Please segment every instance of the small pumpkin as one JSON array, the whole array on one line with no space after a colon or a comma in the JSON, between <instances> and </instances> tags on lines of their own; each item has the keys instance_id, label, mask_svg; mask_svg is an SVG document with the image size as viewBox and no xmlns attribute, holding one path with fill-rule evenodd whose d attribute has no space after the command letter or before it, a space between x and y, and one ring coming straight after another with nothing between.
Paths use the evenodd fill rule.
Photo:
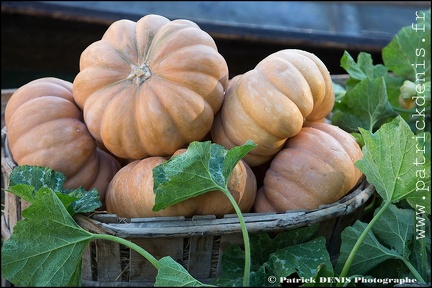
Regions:
<instances>
[{"instance_id":1,"label":"small pumpkin","mask_svg":"<svg viewBox=\"0 0 432 288\"><path fill-rule=\"evenodd\" d=\"M128 159L140 159L150 156L168 156L193 141L203 139L210 131L214 118L214 114L220 109L228 82L228 69L226 61L219 53L213 38L192 21L181 19L171 21L163 16L150 14L143 17L137 22L124 19L112 23L99 41L94 42L83 51L80 58L80 70L73 82L74 99L84 112L84 119L92 135L117 157Z\"/></svg>"},{"instance_id":2,"label":"small pumpkin","mask_svg":"<svg viewBox=\"0 0 432 288\"><path fill-rule=\"evenodd\" d=\"M108 188L106 195L106 202L107 212L126 218L143 217L170 216L181 216L190 217L196 215L214 215L221 217L226 214L236 213L233 206L225 195L220 191L211 191L193 198L188 199L166 208L157 212L151 211L155 203L155 194L153 188L153 168L167 161L166 157L152 156L140 160L136 160L123 167L113 178ZM228 188L239 206L242 212L247 212L251 209L254 202L257 188L255 176L251 169L242 159L235 167L229 179ZM186 151L186 149L178 149L173 156Z\"/></svg>"},{"instance_id":3,"label":"small pumpkin","mask_svg":"<svg viewBox=\"0 0 432 288\"><path fill-rule=\"evenodd\" d=\"M315 209L323 205L332 203L343 197L357 185L364 177L362 173L353 163L362 158L362 150L352 135L336 126L328 123L311 123L302 128L298 134L287 140L284 147L272 160L269 168L266 172L263 186L258 190L253 208L254 212L284 212L288 210L304 210Z\"/></svg>"},{"instance_id":4,"label":"small pumpkin","mask_svg":"<svg viewBox=\"0 0 432 288\"><path fill-rule=\"evenodd\" d=\"M65 188L73 189L81 186L87 190L96 188L100 194L103 202L106 189L113 176L120 168L120 164L111 155L97 147L95 140L89 132L82 118L82 112L75 103L72 93L72 83L64 80L52 77L47 77L34 80L22 86L13 93L5 108L5 119L7 130L8 146L13 159L19 165L32 165L48 167L63 173L66 177Z\"/></svg>"},{"instance_id":5,"label":"small pumpkin","mask_svg":"<svg viewBox=\"0 0 432 288\"><path fill-rule=\"evenodd\" d=\"M253 69L232 79L226 92L223 104L215 119L211 132L213 141L224 146L229 149L242 144L249 140L254 141L258 146L243 158L252 167L260 165L270 160L283 146L287 139L297 134L306 122L323 122L334 106L334 93L331 77L324 63L315 55L306 51L294 49L285 49L274 53L266 57Z\"/></svg>"}]
</instances>

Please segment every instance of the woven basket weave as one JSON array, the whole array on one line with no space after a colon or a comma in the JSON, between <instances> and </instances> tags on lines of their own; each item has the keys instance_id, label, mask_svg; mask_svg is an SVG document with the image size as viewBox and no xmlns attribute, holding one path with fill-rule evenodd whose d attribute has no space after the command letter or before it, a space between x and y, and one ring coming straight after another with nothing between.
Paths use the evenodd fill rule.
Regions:
<instances>
[{"instance_id":1,"label":"woven basket weave","mask_svg":"<svg viewBox=\"0 0 432 288\"><path fill-rule=\"evenodd\" d=\"M179 217L158 217L125 219L102 211L88 216L80 215L75 217L78 224L83 228L94 233L105 233L118 236L132 241L145 249L157 258L165 256L170 256L185 267L191 275L204 283L208 283L222 272L220 264L223 252L230 244L243 244L240 224L236 214L226 215L222 218L217 218L213 215L195 216L191 218ZM311 210L290 211L283 213L244 213L245 222L249 233L276 232L288 230L320 223L319 233L326 237L328 249L331 257L335 260L340 246L340 235L342 230L360 217L365 203L375 191L373 186L364 181L352 191L337 202ZM83 286L103 287L136 287L153 286L157 271L148 261L134 251L114 242L103 240L98 240L90 243L83 256ZM16 223L21 219L21 211L27 207L27 203L21 201L18 196L5 192L5 208L2 217L2 236L5 240L10 236ZM7 139L7 130L4 126L1 132L2 148L1 152L3 183L7 188L11 171L16 165L8 150Z\"/></svg>"}]
</instances>

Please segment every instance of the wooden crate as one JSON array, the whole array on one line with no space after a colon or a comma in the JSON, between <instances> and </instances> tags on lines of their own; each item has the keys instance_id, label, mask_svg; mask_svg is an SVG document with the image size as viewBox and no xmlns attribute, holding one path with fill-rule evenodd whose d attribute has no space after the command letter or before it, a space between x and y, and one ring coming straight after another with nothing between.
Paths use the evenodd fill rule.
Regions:
<instances>
[{"instance_id":1,"label":"wooden crate","mask_svg":"<svg viewBox=\"0 0 432 288\"><path fill-rule=\"evenodd\" d=\"M191 218L179 217L157 217L124 219L101 211L88 216L80 215L75 217L78 224L85 229L94 233L105 233L115 235L131 241L142 247L158 259L164 256L170 256L188 270L191 275L204 283L209 283L221 273L221 255L230 244L244 244L239 222L236 214L226 215L222 218L217 218L213 215L195 216ZM329 252L333 262L337 259L340 245L340 237L342 230L360 217L365 203L375 191L373 186L364 181L350 193L339 201L332 204L323 206L318 209L306 211L291 211L284 213L245 213L244 217L249 234L265 232L274 233L320 223L319 233L326 238ZM145 258L133 251L117 243L105 240L97 240L91 242L84 252L82 270L83 287L146 287L154 285L156 270ZM16 224L21 218L21 211L27 207L27 203L11 193L4 192L4 207L1 218L2 236L4 240L9 238ZM7 139L7 130L4 126L1 132L2 187L7 188L11 171L16 165L8 150ZM2 118L7 100L14 90L2 90ZM335 82L343 82L347 76L334 77Z\"/></svg>"}]
</instances>

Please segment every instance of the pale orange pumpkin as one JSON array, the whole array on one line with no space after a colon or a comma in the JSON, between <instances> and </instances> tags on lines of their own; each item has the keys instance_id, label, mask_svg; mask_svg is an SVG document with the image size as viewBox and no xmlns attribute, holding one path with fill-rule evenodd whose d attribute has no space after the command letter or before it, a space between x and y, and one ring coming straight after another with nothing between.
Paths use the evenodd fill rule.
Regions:
<instances>
[{"instance_id":1,"label":"pale orange pumpkin","mask_svg":"<svg viewBox=\"0 0 432 288\"><path fill-rule=\"evenodd\" d=\"M362 150L352 135L334 125L326 123L314 123L303 127L299 133L293 137L288 139L283 149L273 158L264 178L264 185L258 190L253 208L254 212L284 212L288 210L306 210L319 208L321 205L330 204L340 199L355 187L364 177L362 173L353 163L362 158Z\"/></svg>"},{"instance_id":2,"label":"pale orange pumpkin","mask_svg":"<svg viewBox=\"0 0 432 288\"><path fill-rule=\"evenodd\" d=\"M211 191L193 198L188 199L166 208L157 212L152 211L155 201L155 194L153 188L153 168L167 161L165 157L153 156L140 160L136 160L123 167L114 177L109 186L106 195L106 206L108 212L124 218L165 216L181 216L190 217L194 215L214 215L221 217L226 214L236 213L234 209L227 197L220 191ZM255 176L251 169L242 159L235 167L229 179L228 188L242 212L248 212L254 203L257 187ZM178 149L173 156L186 151L185 149Z\"/></svg>"},{"instance_id":3,"label":"pale orange pumpkin","mask_svg":"<svg viewBox=\"0 0 432 288\"><path fill-rule=\"evenodd\" d=\"M82 118L82 112L75 103L72 93L72 83L53 77L47 77L34 80L22 86L13 93L5 108L5 119L7 130L8 147L14 161L19 165L32 165L48 167L63 173L66 177L65 188L72 189L82 187L88 190L96 188L100 194L103 202L106 189L114 174L120 169L120 165L113 156L104 151L97 148L96 142L89 132Z\"/></svg>"},{"instance_id":4,"label":"pale orange pumpkin","mask_svg":"<svg viewBox=\"0 0 432 288\"><path fill-rule=\"evenodd\" d=\"M314 54L302 50L292 49L286 49L274 53L266 57L253 69L232 79L227 90L223 104L215 119L211 132L213 141L230 149L235 146L241 145L251 139L257 146L243 158L252 167L260 165L270 160L283 146L287 139L297 134L305 123L322 122L331 111L334 105L334 93L331 77L324 63Z\"/></svg>"},{"instance_id":5,"label":"pale orange pumpkin","mask_svg":"<svg viewBox=\"0 0 432 288\"><path fill-rule=\"evenodd\" d=\"M80 70L73 83L74 96L77 103L84 111L84 118L91 134L116 156L127 159L140 159L150 156L169 156L192 141L201 140L209 133L214 119L214 115L220 108L228 82L228 69L226 61L219 53L212 37L191 21L180 19L171 21L163 16L150 14L143 17L137 22L123 19L112 23L101 39L88 46L82 53L80 59Z\"/></svg>"}]
</instances>

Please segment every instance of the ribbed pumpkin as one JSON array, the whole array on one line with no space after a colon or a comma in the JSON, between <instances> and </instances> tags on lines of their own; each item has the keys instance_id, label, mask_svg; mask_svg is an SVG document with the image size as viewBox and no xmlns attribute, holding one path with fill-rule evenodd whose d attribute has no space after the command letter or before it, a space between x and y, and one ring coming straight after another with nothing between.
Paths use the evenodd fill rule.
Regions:
<instances>
[{"instance_id":1,"label":"ribbed pumpkin","mask_svg":"<svg viewBox=\"0 0 432 288\"><path fill-rule=\"evenodd\" d=\"M330 113L334 105L334 93L331 77L326 67L318 57L306 51L294 49L286 49L274 53L266 57L253 69L232 79L226 93L222 108L216 116L211 132L213 140L229 149L242 144L249 139L258 145L243 159L252 167L260 165L270 160L283 146L286 140L299 132L305 122L323 122L325 117Z\"/></svg>"},{"instance_id":2,"label":"ribbed pumpkin","mask_svg":"<svg viewBox=\"0 0 432 288\"><path fill-rule=\"evenodd\" d=\"M88 190L96 188L100 194L103 202L106 189L113 176L120 168L120 164L110 154L97 148L95 139L90 134L82 118L82 112L75 103L72 93L72 83L56 78L48 77L34 80L18 88L8 101L5 110L5 119L7 130L8 146L14 160L19 165L33 165L49 167L66 175L65 188L73 189L81 186Z\"/></svg>"},{"instance_id":3,"label":"ribbed pumpkin","mask_svg":"<svg viewBox=\"0 0 432 288\"><path fill-rule=\"evenodd\" d=\"M155 194L153 188L153 168L167 161L165 157L153 156L140 160L136 160L126 165L115 175L108 188L106 196L106 203L107 211L121 217L129 218L138 217L173 216L181 216L190 217L194 215L215 215L219 217L236 212L227 197L220 191L212 191L186 200L166 208L157 212L152 211L155 201ZM254 174L249 166L241 160L235 167L230 177L228 184L228 188L239 206L242 212L249 212L254 202L257 188L256 179ZM180 149L173 154L176 155L183 152L187 149Z\"/></svg>"},{"instance_id":4,"label":"ribbed pumpkin","mask_svg":"<svg viewBox=\"0 0 432 288\"><path fill-rule=\"evenodd\" d=\"M127 159L140 159L150 156L168 156L192 141L203 139L210 131L214 118L214 114L220 109L228 82L228 68L225 59L219 54L213 38L195 23L187 20L181 19L171 21L164 17L150 14L143 17L137 22L123 19L112 23L101 39L88 46L82 53L80 59L80 70L73 83L74 96L77 103L84 111L84 118L91 134L116 156Z\"/></svg>"},{"instance_id":5,"label":"ribbed pumpkin","mask_svg":"<svg viewBox=\"0 0 432 288\"><path fill-rule=\"evenodd\" d=\"M264 185L258 190L253 209L256 212L284 212L288 210L315 209L322 205L332 203L343 197L351 190L364 178L362 173L355 167L354 163L362 158L362 150L353 136L338 127L327 123L314 123L303 127L299 133L293 137L288 139L283 149L273 158L264 178Z\"/></svg>"}]
</instances>

